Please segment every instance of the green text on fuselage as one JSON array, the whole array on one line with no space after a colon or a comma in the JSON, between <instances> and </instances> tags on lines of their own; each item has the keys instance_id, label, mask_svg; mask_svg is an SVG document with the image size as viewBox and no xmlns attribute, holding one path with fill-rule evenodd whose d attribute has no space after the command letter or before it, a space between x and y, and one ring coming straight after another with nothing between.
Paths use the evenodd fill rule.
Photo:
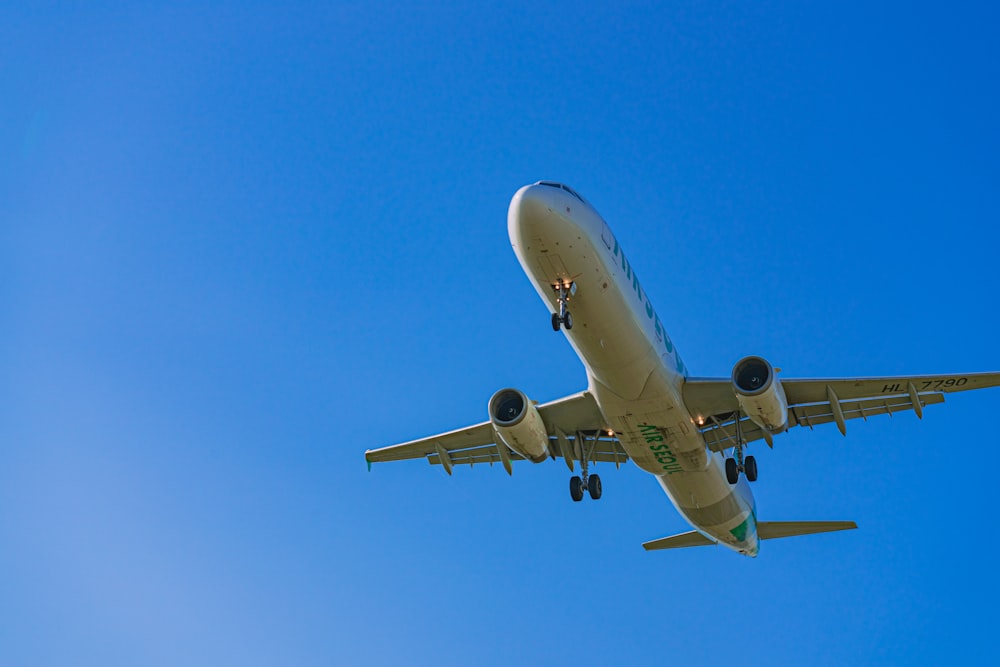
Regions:
<instances>
[{"instance_id":1,"label":"green text on fuselage","mask_svg":"<svg viewBox=\"0 0 1000 667\"><path fill-rule=\"evenodd\" d=\"M668 474L672 474L676 472L683 472L682 467L677 462L677 458L673 453L666 441L662 431L657 426L645 424L640 424L639 427L642 432L642 435L647 445L662 468Z\"/></svg>"}]
</instances>

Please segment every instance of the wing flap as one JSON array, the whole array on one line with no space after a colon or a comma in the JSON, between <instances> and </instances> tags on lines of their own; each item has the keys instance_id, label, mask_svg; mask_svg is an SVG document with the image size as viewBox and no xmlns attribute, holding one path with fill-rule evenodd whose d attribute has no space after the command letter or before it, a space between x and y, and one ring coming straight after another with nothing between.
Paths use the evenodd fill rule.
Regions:
<instances>
[{"instance_id":1,"label":"wing flap","mask_svg":"<svg viewBox=\"0 0 1000 667\"><path fill-rule=\"evenodd\" d=\"M628 456L615 437L603 435L604 419L592 395L588 392L582 392L537 406L550 437L549 449L555 457L562 455L555 435L557 431L567 434L571 454L575 461L580 459L580 443L574 434L581 433L590 434L583 441L588 461L620 464L628 461ZM448 467L455 465L503 462L496 440L497 436L491 423L487 421L471 426L400 444L366 451L365 456L368 463L425 458L432 464L438 465L442 463L438 448L447 453ZM510 450L509 457L512 462L524 459L516 453Z\"/></svg>"},{"instance_id":2,"label":"wing flap","mask_svg":"<svg viewBox=\"0 0 1000 667\"><path fill-rule=\"evenodd\" d=\"M737 446L735 416L731 415L727 418L719 419L713 416L705 426L701 427L702 434L708 448L715 453ZM740 420L740 435L744 443L748 443L764 439L763 429L748 418L743 416Z\"/></svg>"},{"instance_id":3,"label":"wing flap","mask_svg":"<svg viewBox=\"0 0 1000 667\"><path fill-rule=\"evenodd\" d=\"M894 413L913 409L914 406L908 394L897 395L850 401L840 400L845 421L860 418L866 419L870 416ZM789 423L812 427L816 425L834 422L835 418L832 406L829 402L806 405L799 405L789 409L790 417ZM945 399L941 393L920 394L919 399L922 406L943 403Z\"/></svg>"},{"instance_id":4,"label":"wing flap","mask_svg":"<svg viewBox=\"0 0 1000 667\"><path fill-rule=\"evenodd\" d=\"M591 462L606 462L619 464L628 461L628 456L616 439L608 438L602 438L596 441L587 439L587 459ZM466 464L492 463L501 462L500 454L495 443L462 450L448 452L451 464L455 465ZM555 457L561 457L555 438L550 438L549 448ZM427 457L430 464L437 465L441 463L440 458L437 454L429 454ZM579 450L575 443L575 438L569 437L570 443L576 453L575 461L579 459ZM510 451L511 461L524 460L517 452Z\"/></svg>"},{"instance_id":5,"label":"wing flap","mask_svg":"<svg viewBox=\"0 0 1000 667\"><path fill-rule=\"evenodd\" d=\"M980 373L976 374L843 379L782 380L789 406L789 426L806 426L810 428L837 421L830 399L831 389L838 402L845 421L915 409L912 394L918 394L919 408L944 402L944 393L1000 386L1000 373ZM690 412L705 422L700 427L708 447L713 451L723 451L736 445L736 416L739 407L729 380L694 379L684 385L684 398ZM745 416L739 420L743 442L747 443L766 438L763 430Z\"/></svg>"},{"instance_id":6,"label":"wing flap","mask_svg":"<svg viewBox=\"0 0 1000 667\"><path fill-rule=\"evenodd\" d=\"M827 387L833 388L840 400L858 399L897 394L907 394L911 383L917 393L922 395L926 392L949 393L1000 386L1000 373L971 373L961 374L886 377L882 378L816 379L799 379L781 380L789 405L823 402L827 400Z\"/></svg>"},{"instance_id":7,"label":"wing flap","mask_svg":"<svg viewBox=\"0 0 1000 667\"><path fill-rule=\"evenodd\" d=\"M370 462L379 462L403 460L421 458L436 450L434 444L439 444L447 451L459 450L494 442L494 429L489 421L472 426L459 429L438 435L377 449L365 451L366 460Z\"/></svg>"},{"instance_id":8,"label":"wing flap","mask_svg":"<svg viewBox=\"0 0 1000 667\"><path fill-rule=\"evenodd\" d=\"M831 388L841 400L852 400L891 395L909 394L909 384L913 384L916 393L949 393L1000 386L1000 372L983 373L887 377L877 378L781 379L789 405L819 403L828 401L827 388ZM693 416L706 418L712 415L728 414L737 410L739 406L729 378L688 378L682 389L685 404Z\"/></svg>"},{"instance_id":9,"label":"wing flap","mask_svg":"<svg viewBox=\"0 0 1000 667\"><path fill-rule=\"evenodd\" d=\"M845 420L849 420L887 414L892 414L913 409L913 404L908 394L851 401L840 401ZM734 417L730 415L728 419L711 418L701 429L707 445L711 451L723 451L736 445L736 430ZM828 402L789 407L789 426L801 426L812 427L834 422L835 418L832 405ZM744 443L753 442L764 438L763 430L748 418L743 416L740 421L740 430ZM922 406L943 403L945 399L941 393L921 394L919 399Z\"/></svg>"}]
</instances>

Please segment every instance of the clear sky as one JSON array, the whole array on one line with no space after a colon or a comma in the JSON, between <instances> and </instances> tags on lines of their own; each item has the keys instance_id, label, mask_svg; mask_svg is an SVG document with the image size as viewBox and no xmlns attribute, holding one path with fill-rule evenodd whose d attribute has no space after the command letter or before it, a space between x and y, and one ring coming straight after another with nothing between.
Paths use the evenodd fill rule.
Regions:
<instances>
[{"instance_id":1,"label":"clear sky","mask_svg":"<svg viewBox=\"0 0 1000 667\"><path fill-rule=\"evenodd\" d=\"M996 660L999 390L956 395L924 412L849 424L846 440L832 427L786 434L770 450L754 445L761 476L754 488L761 520L855 519L858 531L765 543L756 561L717 547L645 554L640 542L687 530L653 479L634 467L603 466L604 499L571 503L564 463L456 470L452 478L421 461L365 466L363 451L481 421L493 391L511 385L544 402L584 388L585 372L518 266L506 236L506 206L518 186L541 179L566 181L591 201L615 231L693 375L725 377L740 356L761 353L792 378L997 370L1000 19L993 3L521 3L172 3L168 6L88 3L5 3L0 23L0 665L406 665L701 664L744 658L754 665L973 664Z\"/></svg>"}]
</instances>

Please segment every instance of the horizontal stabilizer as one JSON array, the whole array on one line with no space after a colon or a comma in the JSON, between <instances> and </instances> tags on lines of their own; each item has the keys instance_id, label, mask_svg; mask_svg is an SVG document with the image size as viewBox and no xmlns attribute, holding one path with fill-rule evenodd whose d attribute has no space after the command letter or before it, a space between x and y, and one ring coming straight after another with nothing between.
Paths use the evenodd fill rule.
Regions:
<instances>
[{"instance_id":1,"label":"horizontal stabilizer","mask_svg":"<svg viewBox=\"0 0 1000 667\"><path fill-rule=\"evenodd\" d=\"M845 530L858 528L854 521L793 521L791 522L758 522L757 527L758 537L763 540Z\"/></svg>"},{"instance_id":2,"label":"horizontal stabilizer","mask_svg":"<svg viewBox=\"0 0 1000 667\"><path fill-rule=\"evenodd\" d=\"M757 532L759 539L764 540L852 529L857 529L856 523L851 521L794 521L790 522L758 522L757 527ZM642 543L645 550L658 550L712 545L717 543L696 530Z\"/></svg>"},{"instance_id":3,"label":"horizontal stabilizer","mask_svg":"<svg viewBox=\"0 0 1000 667\"><path fill-rule=\"evenodd\" d=\"M707 537L696 531L692 531L642 543L645 550L657 550L712 545L717 543Z\"/></svg>"}]
</instances>

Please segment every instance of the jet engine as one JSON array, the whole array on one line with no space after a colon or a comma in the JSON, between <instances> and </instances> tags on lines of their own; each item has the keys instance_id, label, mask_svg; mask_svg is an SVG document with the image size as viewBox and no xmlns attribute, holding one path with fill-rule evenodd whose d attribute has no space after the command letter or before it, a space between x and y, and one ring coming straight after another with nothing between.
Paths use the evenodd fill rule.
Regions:
<instances>
[{"instance_id":1,"label":"jet engine","mask_svg":"<svg viewBox=\"0 0 1000 667\"><path fill-rule=\"evenodd\" d=\"M786 396L771 364L761 357L749 356L740 360L734 367L732 374L732 383L741 409L754 423L772 433L784 432L787 428L788 408Z\"/></svg>"},{"instance_id":2,"label":"jet engine","mask_svg":"<svg viewBox=\"0 0 1000 667\"><path fill-rule=\"evenodd\" d=\"M490 419L498 436L511 450L536 463L543 461L549 456L547 430L537 409L524 393L516 389L506 388L495 393L489 401L488 411Z\"/></svg>"}]
</instances>

